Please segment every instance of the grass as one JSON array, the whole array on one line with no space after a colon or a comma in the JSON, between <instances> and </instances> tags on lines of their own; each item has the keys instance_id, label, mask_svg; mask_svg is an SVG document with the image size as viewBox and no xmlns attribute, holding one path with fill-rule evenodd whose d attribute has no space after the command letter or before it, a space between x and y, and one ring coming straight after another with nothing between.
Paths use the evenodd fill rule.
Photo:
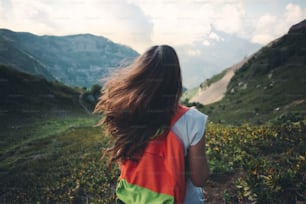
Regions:
<instances>
[{"instance_id":1,"label":"grass","mask_svg":"<svg viewBox=\"0 0 306 204\"><path fill-rule=\"evenodd\" d=\"M229 69L226 69L221 72L212 76L211 78L207 79L207 85L209 86L214 83L222 79L225 75Z\"/></svg>"},{"instance_id":2,"label":"grass","mask_svg":"<svg viewBox=\"0 0 306 204\"><path fill-rule=\"evenodd\" d=\"M119 173L117 168L109 170L106 164L106 158L103 158L103 149L111 146L111 139L104 135L102 127L94 127L98 119L97 117L70 118L51 119L44 121L37 121L21 128L26 133L32 133L32 137L25 141L18 144L11 144L1 156L0 169L0 203L7 203L105 203L114 203L114 189ZM211 170L213 176L224 175L236 177L230 188L224 192L224 199L230 203L242 199L250 201L258 200L263 202L276 201L281 196L292 199L305 200L301 193L305 192L306 187L301 179L306 169L305 162L305 121L300 123L288 123L277 126L252 126L248 125L238 126L228 126L209 123L206 134L207 140L206 146ZM240 172L238 177L234 172ZM261 190L258 185L266 190ZM299 194L298 199L294 194Z\"/></svg>"},{"instance_id":3,"label":"grass","mask_svg":"<svg viewBox=\"0 0 306 204\"><path fill-rule=\"evenodd\" d=\"M283 123L275 125L250 126L245 124L241 126L228 126L217 124L211 124L207 130L207 153L211 170L213 174L218 174L233 173L239 175L233 182L234 186L224 192L224 203L303 203L306 201L306 188L305 181L306 165L305 160L306 156L305 147L305 120L298 123Z\"/></svg>"},{"instance_id":4,"label":"grass","mask_svg":"<svg viewBox=\"0 0 306 204\"><path fill-rule=\"evenodd\" d=\"M181 98L181 101L183 101L191 99L193 97L198 93L199 89L200 88L196 87L191 89L190 89L184 92Z\"/></svg>"},{"instance_id":5,"label":"grass","mask_svg":"<svg viewBox=\"0 0 306 204\"><path fill-rule=\"evenodd\" d=\"M19 143L12 143L1 156L0 170L1 190L0 202L24 202L28 203L41 202L82 202L86 200L105 203L109 203L109 199L113 199L110 186L115 182L118 175L112 172L107 169L105 159L102 159L102 149L110 146L110 139L104 136L103 131L101 127L93 127L98 120L94 117L89 118L77 118L55 119L38 122L22 127L24 133L31 133L33 136Z\"/></svg>"},{"instance_id":6,"label":"grass","mask_svg":"<svg viewBox=\"0 0 306 204\"><path fill-rule=\"evenodd\" d=\"M24 123L19 126L12 126L5 129L1 133L2 139L0 155L5 154L5 152L13 151L16 148L31 142L38 139L42 139L53 135L57 135L68 130L69 129L77 127L84 127L93 126L98 123L98 118L94 117L82 116L77 117L67 116L69 117L51 118L43 120L36 120L26 123Z\"/></svg>"}]
</instances>

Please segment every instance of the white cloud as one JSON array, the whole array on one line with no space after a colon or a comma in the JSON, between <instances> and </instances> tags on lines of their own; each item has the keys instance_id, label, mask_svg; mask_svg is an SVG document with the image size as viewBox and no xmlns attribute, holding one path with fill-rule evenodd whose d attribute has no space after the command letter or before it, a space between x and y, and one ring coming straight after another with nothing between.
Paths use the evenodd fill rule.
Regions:
<instances>
[{"instance_id":1,"label":"white cloud","mask_svg":"<svg viewBox=\"0 0 306 204\"><path fill-rule=\"evenodd\" d=\"M211 43L207 40L205 40L201 43L205 46L209 46L210 44Z\"/></svg>"},{"instance_id":2,"label":"white cloud","mask_svg":"<svg viewBox=\"0 0 306 204\"><path fill-rule=\"evenodd\" d=\"M187 54L190 56L200 56L201 55L201 51L195 48L190 48L187 50Z\"/></svg>"},{"instance_id":3,"label":"white cloud","mask_svg":"<svg viewBox=\"0 0 306 204\"><path fill-rule=\"evenodd\" d=\"M259 18L255 26L255 28L253 36L250 41L261 44L266 44L280 36L283 35L288 32L289 29L292 25L297 23L305 18L306 18L306 9L303 10L300 6L290 3L286 6L284 14L280 16L276 16L269 14L264 15Z\"/></svg>"},{"instance_id":4,"label":"white cloud","mask_svg":"<svg viewBox=\"0 0 306 204\"><path fill-rule=\"evenodd\" d=\"M80 33L91 33L104 36L116 42L128 45L141 52L153 44L169 44L174 46L191 45L196 42L200 42L207 46L210 40L222 40L211 31L211 24L217 30L232 34L262 44L264 44L287 32L290 26L298 22L306 17L306 9L299 5L291 3L285 5L283 1L278 1L274 0L273 4L282 5L283 10L268 10L264 13L257 11L250 14L249 9L257 9L262 7L253 8L247 6L248 2L264 4L265 0L251 0L247 1L239 0L155 0L153 1L143 0L43 0L0 0L0 26L19 31L26 31L38 34L43 34L62 35Z\"/></svg>"},{"instance_id":5,"label":"white cloud","mask_svg":"<svg viewBox=\"0 0 306 204\"><path fill-rule=\"evenodd\" d=\"M35 32L42 33L46 33L51 32L58 29L52 18L49 14L53 12L51 7L42 2L33 0L24 1L18 0L11 0L11 4L12 10L11 9L12 14L9 18L9 22L15 29L32 32L31 31L33 30Z\"/></svg>"},{"instance_id":6,"label":"white cloud","mask_svg":"<svg viewBox=\"0 0 306 204\"><path fill-rule=\"evenodd\" d=\"M287 32L290 26L306 18L306 6L305 2L286 4L289 0L218 0L26 0L0 0L0 26L17 31L25 31L39 34L62 35L82 33L90 33L104 36L116 42L128 45L140 52L142 52L153 44L169 44L177 48L181 62L188 64L185 68L190 69L202 70L201 67L206 67L207 56L204 52L216 52L210 50L214 43L228 40L222 38L222 32L240 37L263 45ZM208 76L208 70L193 72ZM216 56L222 51L217 51Z\"/></svg>"},{"instance_id":7,"label":"white cloud","mask_svg":"<svg viewBox=\"0 0 306 204\"><path fill-rule=\"evenodd\" d=\"M215 40L216 41L223 41L225 40L216 34L217 33L211 32L208 37L211 39Z\"/></svg>"},{"instance_id":8,"label":"white cloud","mask_svg":"<svg viewBox=\"0 0 306 204\"><path fill-rule=\"evenodd\" d=\"M277 25L277 18L278 17L267 14L258 19L255 30L255 34L252 38L252 42L258 43L261 44L265 44L274 39L275 33L275 25Z\"/></svg>"},{"instance_id":9,"label":"white cloud","mask_svg":"<svg viewBox=\"0 0 306 204\"><path fill-rule=\"evenodd\" d=\"M11 16L11 4L10 0L0 0L0 26L6 25L10 16Z\"/></svg>"},{"instance_id":10,"label":"white cloud","mask_svg":"<svg viewBox=\"0 0 306 204\"><path fill-rule=\"evenodd\" d=\"M136 49L141 50L152 43L151 36L153 28L153 24L137 5L131 3L125 0L107 1L92 0L84 1L71 0L53 1L29 0L25 1L21 0L11 0L11 10L5 14L10 16L6 22L3 14L0 14L0 21L4 21L0 27L6 27L18 31L26 31L38 34L48 34L63 35L81 33L91 33L107 37L114 41L131 46ZM0 11L4 10L0 3Z\"/></svg>"},{"instance_id":11,"label":"white cloud","mask_svg":"<svg viewBox=\"0 0 306 204\"><path fill-rule=\"evenodd\" d=\"M210 32L210 18L213 14L213 9L211 5L205 2L197 1L188 1L184 0L174 1L165 1L159 0L151 1L137 0L133 0L147 15L151 17L154 26L152 40L157 44L161 44L165 43L175 45L179 45L190 44L195 41L201 39L202 37Z\"/></svg>"},{"instance_id":12,"label":"white cloud","mask_svg":"<svg viewBox=\"0 0 306 204\"><path fill-rule=\"evenodd\" d=\"M195 42L199 41L207 45L208 45L207 41L211 32L211 25L213 25L217 30L232 34L238 35L245 38L249 37L248 32L250 29L250 20L248 17L244 7L244 0L195 0L191 1L185 0L157 0L153 1L141 0L129 0L136 4L151 18L154 25L152 41L157 44L167 43L178 46L186 45L190 45ZM213 38L216 40L223 40L221 39Z\"/></svg>"},{"instance_id":13,"label":"white cloud","mask_svg":"<svg viewBox=\"0 0 306 204\"><path fill-rule=\"evenodd\" d=\"M290 3L286 6L286 11L284 15L285 20L285 24L286 24L288 30L288 27L299 22L300 21L306 18L306 8L302 9L300 6Z\"/></svg>"},{"instance_id":14,"label":"white cloud","mask_svg":"<svg viewBox=\"0 0 306 204\"><path fill-rule=\"evenodd\" d=\"M230 4L226 4L225 6L221 7L220 6L220 11L217 11L213 21L214 26L219 30L226 32L226 33L235 34L242 32L243 30L244 19L246 19L246 13L244 9L241 1L237 1Z\"/></svg>"},{"instance_id":15,"label":"white cloud","mask_svg":"<svg viewBox=\"0 0 306 204\"><path fill-rule=\"evenodd\" d=\"M102 35L104 31L110 32L109 37L110 38L122 43L127 44L126 42L133 47L138 50L143 50L152 44L152 40L153 24L148 16L144 14L142 10L136 5L128 2L124 0L120 0L120 2L113 5L110 10L107 11L107 18L110 21L105 25L101 25L104 27L100 27ZM99 7L103 8L104 4ZM107 31L108 28L111 31Z\"/></svg>"}]
</instances>

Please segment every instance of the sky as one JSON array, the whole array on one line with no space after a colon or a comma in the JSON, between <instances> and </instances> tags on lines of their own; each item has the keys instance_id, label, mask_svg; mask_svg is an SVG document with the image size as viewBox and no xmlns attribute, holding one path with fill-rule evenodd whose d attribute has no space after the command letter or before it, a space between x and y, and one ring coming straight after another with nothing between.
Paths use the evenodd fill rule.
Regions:
<instances>
[{"instance_id":1,"label":"sky","mask_svg":"<svg viewBox=\"0 0 306 204\"><path fill-rule=\"evenodd\" d=\"M167 44L177 48L186 48L190 49L181 56L185 61L192 58L188 58L200 53L193 47L196 42L209 47L212 41L218 41L223 40L212 30L217 30L246 40L253 43L264 45L288 32L290 26L306 19L306 0L25 0L0 0L0 28L5 28L15 31L22 31L29 32L39 35L65 35L89 33L105 37L117 43L126 45L141 53L153 45L160 44ZM209 73L217 72L214 70Z\"/></svg>"},{"instance_id":2,"label":"sky","mask_svg":"<svg viewBox=\"0 0 306 204\"><path fill-rule=\"evenodd\" d=\"M300 0L26 0L0 0L0 27L18 31L31 32L40 35L64 35L84 33L90 33L104 36L115 42L127 45L141 53L153 44L169 44L175 46L187 45L200 40L207 44L209 39L216 36L211 36L210 32L213 26L218 30L241 37L250 41L263 45L287 32L290 26L306 18L306 0Z\"/></svg>"}]
</instances>

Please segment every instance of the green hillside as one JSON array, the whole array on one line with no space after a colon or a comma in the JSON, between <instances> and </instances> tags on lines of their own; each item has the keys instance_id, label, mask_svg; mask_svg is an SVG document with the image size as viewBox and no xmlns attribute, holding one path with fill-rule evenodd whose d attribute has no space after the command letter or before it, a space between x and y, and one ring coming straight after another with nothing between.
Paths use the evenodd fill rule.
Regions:
<instances>
[{"instance_id":1,"label":"green hillside","mask_svg":"<svg viewBox=\"0 0 306 204\"><path fill-rule=\"evenodd\" d=\"M100 127L94 127L98 122L98 117L89 114L91 106L86 99L100 87L95 86L91 91L87 91L68 87L60 83L51 82L41 77L33 76L4 65L0 65L0 139L0 203L38 203L71 202L86 203L86 199L107 203L113 198L111 186L116 180L115 173L108 170L102 157L102 149L109 146L109 139L105 138ZM81 185L83 189L76 189L76 185Z\"/></svg>"},{"instance_id":2,"label":"green hillside","mask_svg":"<svg viewBox=\"0 0 306 204\"><path fill-rule=\"evenodd\" d=\"M296 29L291 29L287 34L265 46L251 57L235 74L229 83L225 97L220 101L211 105L208 105L201 110L207 113L212 121L219 122L229 123L233 124L246 122L257 123L262 123L275 119L296 121L306 116L306 61L306 26L301 26Z\"/></svg>"},{"instance_id":3,"label":"green hillside","mask_svg":"<svg viewBox=\"0 0 306 204\"><path fill-rule=\"evenodd\" d=\"M24 127L30 126L34 123L48 123L46 121L58 118L62 119L69 118L75 118L87 116L86 111L82 104L86 107L80 98L81 90L73 89L62 84L47 81L46 79L34 76L18 71L11 67L0 65L0 118L1 122L0 131L1 139L0 148L1 152L11 145L33 137L32 132L23 131Z\"/></svg>"},{"instance_id":4,"label":"green hillside","mask_svg":"<svg viewBox=\"0 0 306 204\"><path fill-rule=\"evenodd\" d=\"M79 103L79 95L81 94L81 90L71 88L60 83L48 81L42 77L38 77L25 73L4 65L0 65L0 93L1 99L0 103L2 111L1 117L5 116L5 117L17 114L21 114L34 113L38 115L43 112L45 112L57 114L62 110L77 112L81 112L83 111Z\"/></svg>"}]
</instances>

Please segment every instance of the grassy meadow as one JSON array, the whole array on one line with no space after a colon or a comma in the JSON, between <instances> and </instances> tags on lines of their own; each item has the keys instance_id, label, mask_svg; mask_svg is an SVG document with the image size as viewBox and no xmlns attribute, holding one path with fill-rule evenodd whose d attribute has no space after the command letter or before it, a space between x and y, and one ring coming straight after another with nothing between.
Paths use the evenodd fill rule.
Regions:
<instances>
[{"instance_id":1,"label":"grassy meadow","mask_svg":"<svg viewBox=\"0 0 306 204\"><path fill-rule=\"evenodd\" d=\"M89 201L93 201L101 203L110 203L113 196L113 191L111 187L117 179L117 175L106 167L105 159L102 158L102 150L109 146L109 139L103 136L101 127L94 127L98 120L96 117L88 117L85 116L77 118L56 118L45 121L37 121L19 128L17 132L21 134L21 137L29 135L25 140L15 141L6 141L6 148L1 148L1 161L0 165L1 187L0 203L52 203L56 202L65 203L85 203Z\"/></svg>"},{"instance_id":2,"label":"grassy meadow","mask_svg":"<svg viewBox=\"0 0 306 204\"><path fill-rule=\"evenodd\" d=\"M84 115L77 117L55 118L35 121L15 129L11 128L1 135L8 134L20 137L20 139L12 140L3 140L5 144L1 146L0 178L1 184L0 203L114 203L114 190L119 172L116 167L111 170L107 167L102 151L111 145L110 137L104 136L102 127L95 127L99 119L97 116L88 116ZM207 153L212 174L207 184L207 203L216 203L217 198L210 194L211 189L222 184L219 178L225 178L227 188L223 187L217 190L221 191L218 195L220 201L227 203L306 203L306 184L305 180L306 166L306 123L302 121L295 123L286 123L258 126L253 125L229 126L219 124L209 123L207 131Z\"/></svg>"}]
</instances>

